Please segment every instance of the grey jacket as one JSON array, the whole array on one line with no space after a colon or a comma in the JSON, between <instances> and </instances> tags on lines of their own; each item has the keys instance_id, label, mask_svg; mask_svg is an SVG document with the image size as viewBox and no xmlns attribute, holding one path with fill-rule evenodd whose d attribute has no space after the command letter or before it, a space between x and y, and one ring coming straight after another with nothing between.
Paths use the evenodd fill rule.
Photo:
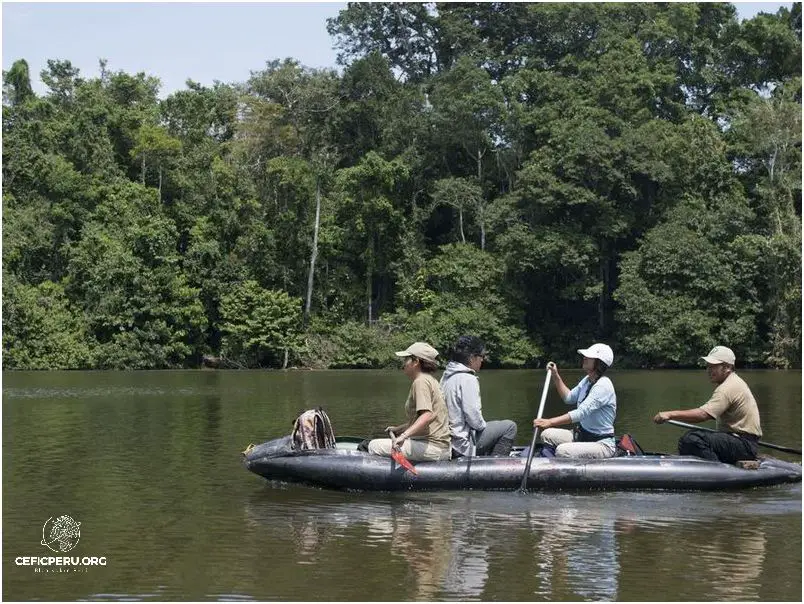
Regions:
<instances>
[{"instance_id":1,"label":"grey jacket","mask_svg":"<svg viewBox=\"0 0 804 604\"><path fill-rule=\"evenodd\" d=\"M474 456L475 452L476 433L486 428L486 422L482 416L479 382L474 370L460 363L450 360L440 380L441 389L445 399L449 415L452 448L463 456Z\"/></svg>"}]
</instances>

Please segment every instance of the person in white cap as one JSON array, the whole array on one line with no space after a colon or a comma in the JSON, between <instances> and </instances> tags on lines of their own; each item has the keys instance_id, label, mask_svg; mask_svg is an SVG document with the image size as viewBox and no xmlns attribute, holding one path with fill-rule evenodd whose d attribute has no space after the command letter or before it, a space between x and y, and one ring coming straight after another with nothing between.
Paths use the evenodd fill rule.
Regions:
<instances>
[{"instance_id":1,"label":"person in white cap","mask_svg":"<svg viewBox=\"0 0 804 604\"><path fill-rule=\"evenodd\" d=\"M432 374L437 368L438 351L426 342L416 342L405 350L394 353L404 359L402 369L412 382L405 406L407 421L401 425L387 427L386 432L394 432L394 438L370 440L367 451L372 454L390 457L393 449L399 449L408 459L416 461L430 461L449 460L451 454L448 410L438 382Z\"/></svg>"},{"instance_id":2,"label":"person in white cap","mask_svg":"<svg viewBox=\"0 0 804 604\"><path fill-rule=\"evenodd\" d=\"M533 427L543 429L541 439L544 444L555 448L555 457L598 458L614 457L616 450L614 424L616 413L616 394L611 380L602 374L612 365L614 358L613 351L607 344L596 343L586 349L579 349L578 353L583 356L582 368L587 374L571 391L564 383L554 362L549 362L547 366L557 391L567 405L577 405L576 409L560 416L547 419L534 419ZM577 424L574 431L554 427L567 424Z\"/></svg>"},{"instance_id":3,"label":"person in white cap","mask_svg":"<svg viewBox=\"0 0 804 604\"><path fill-rule=\"evenodd\" d=\"M729 347L715 346L703 359L707 364L707 372L711 382L717 385L709 401L697 408L684 410L663 411L656 414L653 419L658 425L672 419L692 423L698 423L715 419L718 432L711 432L700 430L689 430L678 441L678 451L680 455L691 455L710 460L733 464L739 461L756 459L758 442L762 434L757 403L747 383L733 371L737 357Z\"/></svg>"}]
</instances>

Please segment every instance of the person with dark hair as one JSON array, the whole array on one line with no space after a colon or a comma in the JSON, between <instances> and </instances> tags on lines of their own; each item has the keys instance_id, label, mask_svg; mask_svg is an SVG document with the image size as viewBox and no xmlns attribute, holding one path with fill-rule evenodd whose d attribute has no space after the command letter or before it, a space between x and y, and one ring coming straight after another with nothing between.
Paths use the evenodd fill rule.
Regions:
<instances>
[{"instance_id":1,"label":"person with dark hair","mask_svg":"<svg viewBox=\"0 0 804 604\"><path fill-rule=\"evenodd\" d=\"M507 456L512 448L517 431L517 425L511 420L484 421L482 412L478 373L486 356L485 345L479 338L472 336L460 336L452 348L449 362L441 379L440 383L449 414L452 450L455 457L482 455Z\"/></svg>"},{"instance_id":2,"label":"person with dark hair","mask_svg":"<svg viewBox=\"0 0 804 604\"><path fill-rule=\"evenodd\" d=\"M400 425L387 427L385 431L394 434L393 438L371 440L368 445L368 453L390 457L393 450L398 449L409 459L415 461L437 461L450 459L450 438L448 412L438 383L432 374L438 368L437 361L438 351L427 343L416 342L403 351L395 352L397 356L404 358L402 369L412 383L405 406L407 421Z\"/></svg>"},{"instance_id":3,"label":"person with dark hair","mask_svg":"<svg viewBox=\"0 0 804 604\"><path fill-rule=\"evenodd\" d=\"M689 430L678 441L678 451L680 455L691 455L710 460L733 464L739 461L755 460L757 456L758 441L762 434L758 406L748 384L734 372L736 357L732 350L724 346L715 346L703 360L707 363L707 372L711 382L717 385L709 401L695 409L663 411L655 415L654 423L662 423L672 419L693 423L698 423L716 418L718 431Z\"/></svg>"},{"instance_id":4,"label":"person with dark hair","mask_svg":"<svg viewBox=\"0 0 804 604\"><path fill-rule=\"evenodd\" d=\"M614 355L612 350L607 344L597 343L586 349L579 349L578 353L583 356L582 368L587 374L571 391L561 378L555 363L550 361L547 366L557 391L567 405L577 405L576 409L560 416L547 419L534 419L533 426L544 430L541 434L541 439L544 444L555 448L555 457L596 458L604 458L613 457L616 452L614 425L616 414L616 395L611 380L603 375L613 362ZM554 427L566 424L577 424L574 431Z\"/></svg>"}]
</instances>

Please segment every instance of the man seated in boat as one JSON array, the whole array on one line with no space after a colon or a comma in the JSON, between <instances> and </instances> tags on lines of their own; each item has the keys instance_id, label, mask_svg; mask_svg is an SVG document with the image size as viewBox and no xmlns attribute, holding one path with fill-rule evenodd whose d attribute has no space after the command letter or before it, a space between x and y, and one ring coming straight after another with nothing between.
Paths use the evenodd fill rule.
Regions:
<instances>
[{"instance_id":1,"label":"man seated in boat","mask_svg":"<svg viewBox=\"0 0 804 604\"><path fill-rule=\"evenodd\" d=\"M564 383L554 362L549 362L547 366L557 391L567 405L577 405L576 409L560 416L547 419L542 418L533 420L533 426L544 430L541 435L542 443L555 448L555 457L588 458L592 459L613 457L616 452L614 432L614 423L616 415L616 394L611 380L603 374L613 362L613 351L607 344L597 343L587 348L576 351L583 356L582 367L587 374L571 391ZM566 424L577 424L574 431L554 427Z\"/></svg>"},{"instance_id":2,"label":"man seated in boat","mask_svg":"<svg viewBox=\"0 0 804 604\"><path fill-rule=\"evenodd\" d=\"M390 457L394 449L400 450L408 459L416 461L437 461L450 459L450 438L448 412L439 384L432 374L437 368L438 351L425 342L416 342L405 350L394 354L404 359L402 369L412 383L405 405L407 422L400 425L387 427L386 431L393 434L392 438L370 440L368 447L368 453Z\"/></svg>"},{"instance_id":3,"label":"man seated in boat","mask_svg":"<svg viewBox=\"0 0 804 604\"><path fill-rule=\"evenodd\" d=\"M658 424L671 420L679 420L691 423L699 423L713 419L717 421L717 432L690 430L679 439L678 448L679 455L693 455L709 460L732 464L739 461L756 459L759 439L762 435L758 408L754 397L747 383L734 372L736 357L732 350L724 346L715 346L703 359L707 364L707 372L711 382L717 385L710 399L703 405L694 409L666 411L659 412L652 420Z\"/></svg>"},{"instance_id":4,"label":"man seated in boat","mask_svg":"<svg viewBox=\"0 0 804 604\"><path fill-rule=\"evenodd\" d=\"M470 457L477 455L507 456L511 451L517 432L517 425L509 419L486 422L483 418L478 373L486 356L485 344L478 337L465 335L458 338L451 350L449 362L441 378L440 385L449 413L452 453L454 457Z\"/></svg>"}]
</instances>

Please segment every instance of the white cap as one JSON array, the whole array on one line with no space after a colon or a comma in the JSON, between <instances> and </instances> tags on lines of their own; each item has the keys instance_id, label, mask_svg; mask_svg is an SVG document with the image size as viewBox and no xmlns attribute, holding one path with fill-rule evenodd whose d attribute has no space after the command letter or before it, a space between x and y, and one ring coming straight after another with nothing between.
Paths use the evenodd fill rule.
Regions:
<instances>
[{"instance_id":1,"label":"white cap","mask_svg":"<svg viewBox=\"0 0 804 604\"><path fill-rule=\"evenodd\" d=\"M436 363L436 358L439 354L437 350L430 345L424 342L416 342L405 350L394 353L400 357L407 357L411 356L434 363Z\"/></svg>"},{"instance_id":2,"label":"white cap","mask_svg":"<svg viewBox=\"0 0 804 604\"><path fill-rule=\"evenodd\" d=\"M599 359L608 366L613 365L614 355L612 350L608 345L601 343L596 343L586 349L578 349L577 352L585 357Z\"/></svg>"},{"instance_id":3,"label":"white cap","mask_svg":"<svg viewBox=\"0 0 804 604\"><path fill-rule=\"evenodd\" d=\"M726 363L727 364L734 365L736 360L735 354L730 348L723 346L716 346L709 352L708 356L701 357L706 363L714 365Z\"/></svg>"}]
</instances>

